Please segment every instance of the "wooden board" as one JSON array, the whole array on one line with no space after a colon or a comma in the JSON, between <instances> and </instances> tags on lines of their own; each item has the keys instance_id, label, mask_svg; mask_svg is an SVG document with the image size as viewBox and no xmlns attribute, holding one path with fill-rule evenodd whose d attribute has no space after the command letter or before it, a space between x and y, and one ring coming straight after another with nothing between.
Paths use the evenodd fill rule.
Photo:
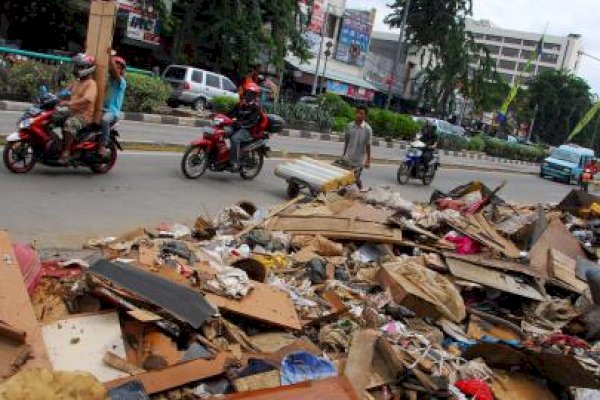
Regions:
<instances>
[{"instance_id":1,"label":"wooden board","mask_svg":"<svg viewBox=\"0 0 600 400\"><path fill-rule=\"evenodd\" d=\"M524 283L515 276L455 259L446 259L451 272L455 277L469 281L474 282L506 292L539 301L543 301L544 297L542 293L531 285Z\"/></svg>"},{"instance_id":2,"label":"wooden board","mask_svg":"<svg viewBox=\"0 0 600 400\"><path fill-rule=\"evenodd\" d=\"M365 366L371 366L373 359L375 349L375 345L379 336L378 332L374 330L361 330L354 333L348 355L344 370L344 374L351 383L355 390L359 395L363 393L367 387L370 379L370 369Z\"/></svg>"},{"instance_id":3,"label":"wooden board","mask_svg":"<svg viewBox=\"0 0 600 400\"><path fill-rule=\"evenodd\" d=\"M102 116L102 109L107 80L109 57L107 49L111 47L116 19L116 15L118 4L114 1L92 0L90 7L90 13L86 41L86 54L90 55L95 57L97 65L96 80L98 87L98 93L95 108L95 114L94 118L95 122L99 122Z\"/></svg>"},{"instance_id":4,"label":"wooden board","mask_svg":"<svg viewBox=\"0 0 600 400\"><path fill-rule=\"evenodd\" d=\"M537 400L558 400L543 382L534 377L517 372L513 373L498 370L493 374L491 387L496 400L534 399Z\"/></svg>"},{"instance_id":5,"label":"wooden board","mask_svg":"<svg viewBox=\"0 0 600 400\"><path fill-rule=\"evenodd\" d=\"M531 266L540 273L543 277L551 277L551 272L548 263L549 249L555 249L574 259L578 257L586 257L581 247L578 240L571 234L563 223L559 220L553 220L543 233L539 240L535 243L530 252Z\"/></svg>"},{"instance_id":6,"label":"wooden board","mask_svg":"<svg viewBox=\"0 0 600 400\"><path fill-rule=\"evenodd\" d=\"M55 370L68 371L88 371L100 381L105 382L129 375L107 365L103 361L104 356L109 351L122 358L126 357L125 349L118 314L115 312L92 315L76 316L67 319L56 321L42 327L43 336L48 349L50 359Z\"/></svg>"},{"instance_id":7,"label":"wooden board","mask_svg":"<svg viewBox=\"0 0 600 400\"><path fill-rule=\"evenodd\" d=\"M32 347L32 358L27 361L21 369L43 368L50 369L51 365L38 323L29 297L27 292L19 266L14 255L11 242L7 231L0 231L0 320L16 329L27 332L25 340L28 345Z\"/></svg>"},{"instance_id":8,"label":"wooden board","mask_svg":"<svg viewBox=\"0 0 600 400\"><path fill-rule=\"evenodd\" d=\"M576 277L576 261L572 258L569 257L557 249L549 249L549 265L553 277L568 285L574 292L581 294L588 288L588 283Z\"/></svg>"},{"instance_id":9,"label":"wooden board","mask_svg":"<svg viewBox=\"0 0 600 400\"><path fill-rule=\"evenodd\" d=\"M280 370L275 369L274 370L262 373L251 375L246 377L240 378L233 380L233 385L237 392L246 392L256 390L274 388L281 386Z\"/></svg>"},{"instance_id":10,"label":"wooden board","mask_svg":"<svg viewBox=\"0 0 600 400\"><path fill-rule=\"evenodd\" d=\"M362 398L357 395L346 378L338 377L313 381L308 381L293 385L270 389L239 393L225 396L223 399L228 400L242 399L251 400L348 400L358 400Z\"/></svg>"},{"instance_id":11,"label":"wooden board","mask_svg":"<svg viewBox=\"0 0 600 400\"><path fill-rule=\"evenodd\" d=\"M270 221L268 228L274 231L283 231L291 234L302 235L321 235L330 239L336 239L359 240L375 242L401 244L402 242L402 234L401 230L392 228L384 224L366 221L361 221L356 219L332 216L297 216L285 215L277 217Z\"/></svg>"},{"instance_id":12,"label":"wooden board","mask_svg":"<svg viewBox=\"0 0 600 400\"><path fill-rule=\"evenodd\" d=\"M278 289L259 282L253 282L254 289L246 296L240 300L232 299L209 293L205 295L206 299L211 303L223 310L272 325L295 330L301 330L302 326L291 298L288 294Z\"/></svg>"},{"instance_id":13,"label":"wooden board","mask_svg":"<svg viewBox=\"0 0 600 400\"><path fill-rule=\"evenodd\" d=\"M443 253L444 257L463 261L480 266L502 271L515 272L536 278L541 278L543 277L539 271L534 269L527 265L524 265L519 263L492 259L485 256L477 255L462 255L446 252Z\"/></svg>"},{"instance_id":14,"label":"wooden board","mask_svg":"<svg viewBox=\"0 0 600 400\"><path fill-rule=\"evenodd\" d=\"M230 358L229 353L221 353L213 360L199 359L182 363L156 371L152 371L133 376L115 380L105 383L106 389L112 389L133 381L140 381L148 394L153 394L184 385L193 382L217 376L224 373L229 362Z\"/></svg>"}]
</instances>

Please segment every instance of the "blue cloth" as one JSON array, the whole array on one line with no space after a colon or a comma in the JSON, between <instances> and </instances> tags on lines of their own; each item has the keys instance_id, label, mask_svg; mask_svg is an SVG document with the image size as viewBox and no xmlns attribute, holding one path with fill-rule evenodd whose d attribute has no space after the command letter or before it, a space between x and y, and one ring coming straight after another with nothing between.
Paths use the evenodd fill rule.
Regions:
<instances>
[{"instance_id":1,"label":"blue cloth","mask_svg":"<svg viewBox=\"0 0 600 400\"><path fill-rule=\"evenodd\" d=\"M296 352L287 356L282 360L281 377L281 381L282 385L290 385L310 380L318 380L337 376L336 368L334 364L323 358L317 357L307 352Z\"/></svg>"},{"instance_id":2,"label":"blue cloth","mask_svg":"<svg viewBox=\"0 0 600 400\"><path fill-rule=\"evenodd\" d=\"M127 84L125 80L122 76L121 78L117 80L110 78L108 83L104 101L103 110L105 113L108 112L119 118L121 117L121 111L124 99Z\"/></svg>"}]
</instances>

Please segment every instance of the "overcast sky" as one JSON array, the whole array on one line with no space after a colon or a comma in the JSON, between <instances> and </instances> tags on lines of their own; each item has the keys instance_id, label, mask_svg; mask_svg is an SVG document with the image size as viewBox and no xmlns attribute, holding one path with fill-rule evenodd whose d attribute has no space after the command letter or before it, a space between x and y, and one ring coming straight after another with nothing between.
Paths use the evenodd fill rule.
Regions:
<instances>
[{"instance_id":1,"label":"overcast sky","mask_svg":"<svg viewBox=\"0 0 600 400\"><path fill-rule=\"evenodd\" d=\"M570 33L577 33L582 35L584 51L600 59L600 0L474 0L474 19L488 19L500 27L510 29L542 33L548 22L548 34L564 36ZM390 12L386 5L393 2L389 0L347 0L347 7L364 8L376 7L378 10L375 30L389 30L388 26L383 23L383 18ZM587 80L594 92L600 94L600 62L584 56L579 71L579 75Z\"/></svg>"}]
</instances>

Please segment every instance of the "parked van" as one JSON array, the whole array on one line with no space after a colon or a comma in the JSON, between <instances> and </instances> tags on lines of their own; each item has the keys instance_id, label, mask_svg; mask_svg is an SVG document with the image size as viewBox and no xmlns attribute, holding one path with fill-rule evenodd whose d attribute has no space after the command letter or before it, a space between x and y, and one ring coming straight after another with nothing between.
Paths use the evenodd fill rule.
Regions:
<instances>
[{"instance_id":1,"label":"parked van","mask_svg":"<svg viewBox=\"0 0 600 400\"><path fill-rule=\"evenodd\" d=\"M195 110L204 110L212 98L219 96L227 96L238 99L237 88L230 79L222 75L189 66L177 65L170 65L165 70L163 74L163 79L172 85L172 92L167 103L170 107L176 108L180 105L189 105Z\"/></svg>"},{"instance_id":2,"label":"parked van","mask_svg":"<svg viewBox=\"0 0 600 400\"><path fill-rule=\"evenodd\" d=\"M545 159L541 165L540 174L541 177L549 177L557 179L566 183L579 182L584 168L589 161L595 158L594 150L575 145L561 145L552 152L550 156Z\"/></svg>"}]
</instances>

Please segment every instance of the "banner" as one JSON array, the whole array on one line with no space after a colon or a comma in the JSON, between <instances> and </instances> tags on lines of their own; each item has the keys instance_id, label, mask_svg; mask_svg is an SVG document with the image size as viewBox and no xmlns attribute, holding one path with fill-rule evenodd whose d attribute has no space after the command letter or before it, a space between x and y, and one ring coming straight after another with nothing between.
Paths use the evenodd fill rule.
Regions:
<instances>
[{"instance_id":1,"label":"banner","mask_svg":"<svg viewBox=\"0 0 600 400\"><path fill-rule=\"evenodd\" d=\"M600 100L592 107L580 121L568 137L568 141L572 140L575 136L581 132L592 120L600 108Z\"/></svg>"},{"instance_id":2,"label":"banner","mask_svg":"<svg viewBox=\"0 0 600 400\"><path fill-rule=\"evenodd\" d=\"M314 33L321 34L326 21L327 13L327 0L314 0L311 19L309 23L309 30Z\"/></svg>"},{"instance_id":3,"label":"banner","mask_svg":"<svg viewBox=\"0 0 600 400\"><path fill-rule=\"evenodd\" d=\"M348 85L344 83L335 81L328 80L327 83L327 92L345 96L348 94Z\"/></svg>"},{"instance_id":4,"label":"banner","mask_svg":"<svg viewBox=\"0 0 600 400\"><path fill-rule=\"evenodd\" d=\"M364 67L369 49L371 32L372 32L371 15L370 11L354 10L346 10L344 14L343 20L339 36L339 40L335 57L337 60L361 67Z\"/></svg>"},{"instance_id":5,"label":"banner","mask_svg":"<svg viewBox=\"0 0 600 400\"><path fill-rule=\"evenodd\" d=\"M327 92L349 97L354 99L363 101L372 102L376 93L372 90L336 81L328 80L327 83Z\"/></svg>"},{"instance_id":6,"label":"banner","mask_svg":"<svg viewBox=\"0 0 600 400\"><path fill-rule=\"evenodd\" d=\"M143 16L140 14L134 12L130 12L128 18L126 34L126 37L132 39L155 45L160 44L159 28L158 19L147 16Z\"/></svg>"}]
</instances>

